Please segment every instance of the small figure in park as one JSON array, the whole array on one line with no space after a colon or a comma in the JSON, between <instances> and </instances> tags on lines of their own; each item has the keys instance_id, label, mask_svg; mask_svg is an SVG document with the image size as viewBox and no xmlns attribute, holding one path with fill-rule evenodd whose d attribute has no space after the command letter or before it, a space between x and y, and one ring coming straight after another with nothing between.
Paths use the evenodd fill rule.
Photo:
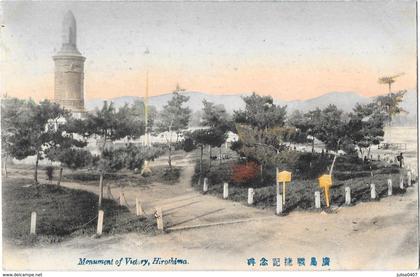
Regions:
<instances>
[{"instance_id":1,"label":"small figure in park","mask_svg":"<svg viewBox=\"0 0 420 277\"><path fill-rule=\"evenodd\" d=\"M397 156L397 160L399 163L400 168L404 167L403 166L404 160L403 154L401 151L400 155Z\"/></svg>"},{"instance_id":2,"label":"small figure in park","mask_svg":"<svg viewBox=\"0 0 420 277\"><path fill-rule=\"evenodd\" d=\"M363 159L364 163L366 163L368 162L367 156L364 156L364 161Z\"/></svg>"}]
</instances>

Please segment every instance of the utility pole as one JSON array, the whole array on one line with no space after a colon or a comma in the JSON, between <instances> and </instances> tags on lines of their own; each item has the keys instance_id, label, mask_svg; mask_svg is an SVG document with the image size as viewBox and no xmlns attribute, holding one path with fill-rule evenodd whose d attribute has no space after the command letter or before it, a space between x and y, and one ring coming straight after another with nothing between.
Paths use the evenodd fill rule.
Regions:
<instances>
[{"instance_id":1,"label":"utility pole","mask_svg":"<svg viewBox=\"0 0 420 277\"><path fill-rule=\"evenodd\" d=\"M146 75L146 83L144 101L144 112L145 126L144 145L146 147L150 147L149 133L148 126L148 100L149 80L149 73L147 70ZM149 166L149 161L145 159L144 164L141 173L141 175L148 175L152 172Z\"/></svg>"}]
</instances>

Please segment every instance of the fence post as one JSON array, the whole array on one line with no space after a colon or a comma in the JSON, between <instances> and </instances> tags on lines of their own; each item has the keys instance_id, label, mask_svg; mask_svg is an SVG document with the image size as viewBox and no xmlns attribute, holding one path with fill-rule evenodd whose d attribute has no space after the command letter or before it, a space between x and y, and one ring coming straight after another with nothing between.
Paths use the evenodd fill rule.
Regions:
<instances>
[{"instance_id":1,"label":"fence post","mask_svg":"<svg viewBox=\"0 0 420 277\"><path fill-rule=\"evenodd\" d=\"M254 199L253 201L254 194L254 190L253 188L249 188L248 191L248 205L253 205Z\"/></svg>"},{"instance_id":2,"label":"fence post","mask_svg":"<svg viewBox=\"0 0 420 277\"><path fill-rule=\"evenodd\" d=\"M141 204L138 198L136 198L136 215L139 216L144 215L144 212L141 206Z\"/></svg>"},{"instance_id":3,"label":"fence post","mask_svg":"<svg viewBox=\"0 0 420 277\"><path fill-rule=\"evenodd\" d=\"M30 234L36 235L36 218L37 216L36 212L32 212L31 215L31 221L30 230Z\"/></svg>"},{"instance_id":4,"label":"fence post","mask_svg":"<svg viewBox=\"0 0 420 277\"><path fill-rule=\"evenodd\" d=\"M102 235L103 223L104 212L103 210L99 210L98 215L97 230L97 234L98 236Z\"/></svg>"},{"instance_id":5,"label":"fence post","mask_svg":"<svg viewBox=\"0 0 420 277\"><path fill-rule=\"evenodd\" d=\"M387 181L388 189L388 196L392 196L393 192L392 181L392 179L388 179Z\"/></svg>"},{"instance_id":6,"label":"fence post","mask_svg":"<svg viewBox=\"0 0 420 277\"><path fill-rule=\"evenodd\" d=\"M400 176L400 189L404 189L404 178L402 174Z\"/></svg>"},{"instance_id":7,"label":"fence post","mask_svg":"<svg viewBox=\"0 0 420 277\"><path fill-rule=\"evenodd\" d=\"M227 199L229 194L228 187L228 183L226 182L224 182L223 191L223 198L226 199Z\"/></svg>"},{"instance_id":8,"label":"fence post","mask_svg":"<svg viewBox=\"0 0 420 277\"><path fill-rule=\"evenodd\" d=\"M282 213L283 211L283 199L281 194L276 194L276 214L278 215Z\"/></svg>"},{"instance_id":9,"label":"fence post","mask_svg":"<svg viewBox=\"0 0 420 277\"><path fill-rule=\"evenodd\" d=\"M346 205L350 205L351 203L351 191L350 187L345 187L345 203Z\"/></svg>"},{"instance_id":10,"label":"fence post","mask_svg":"<svg viewBox=\"0 0 420 277\"><path fill-rule=\"evenodd\" d=\"M162 231L164 230L163 219L163 214L162 209L163 208L160 207L156 208L155 217L157 221L157 226L158 230Z\"/></svg>"},{"instance_id":11,"label":"fence post","mask_svg":"<svg viewBox=\"0 0 420 277\"><path fill-rule=\"evenodd\" d=\"M119 204L120 206L124 206L123 199L124 199L124 195L123 192L120 192L119 200Z\"/></svg>"},{"instance_id":12,"label":"fence post","mask_svg":"<svg viewBox=\"0 0 420 277\"><path fill-rule=\"evenodd\" d=\"M411 186L412 184L412 175L411 170L408 170L407 175L408 182L407 180L408 183L408 186Z\"/></svg>"},{"instance_id":13,"label":"fence post","mask_svg":"<svg viewBox=\"0 0 420 277\"><path fill-rule=\"evenodd\" d=\"M315 193L315 207L316 209L320 209L321 208L321 204L320 193L321 192L317 191Z\"/></svg>"},{"instance_id":14,"label":"fence post","mask_svg":"<svg viewBox=\"0 0 420 277\"><path fill-rule=\"evenodd\" d=\"M370 184L371 194L371 199L376 199L376 193L375 184L371 183L373 184Z\"/></svg>"},{"instance_id":15,"label":"fence post","mask_svg":"<svg viewBox=\"0 0 420 277\"><path fill-rule=\"evenodd\" d=\"M205 194L208 190L208 179L209 178L205 177L203 183L203 191Z\"/></svg>"}]
</instances>

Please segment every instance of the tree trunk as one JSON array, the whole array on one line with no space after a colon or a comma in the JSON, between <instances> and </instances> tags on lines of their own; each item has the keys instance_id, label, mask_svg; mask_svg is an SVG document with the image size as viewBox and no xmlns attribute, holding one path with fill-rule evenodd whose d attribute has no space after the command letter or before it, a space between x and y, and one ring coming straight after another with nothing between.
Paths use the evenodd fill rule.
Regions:
<instances>
[{"instance_id":1,"label":"tree trunk","mask_svg":"<svg viewBox=\"0 0 420 277\"><path fill-rule=\"evenodd\" d=\"M202 171L203 167L203 147L201 144L200 149L200 168L199 181L199 185L201 185L202 176L203 170Z\"/></svg>"},{"instance_id":2,"label":"tree trunk","mask_svg":"<svg viewBox=\"0 0 420 277\"><path fill-rule=\"evenodd\" d=\"M211 169L212 155L211 157L212 153L212 148L209 144L209 170Z\"/></svg>"},{"instance_id":3,"label":"tree trunk","mask_svg":"<svg viewBox=\"0 0 420 277\"><path fill-rule=\"evenodd\" d=\"M334 155L334 158L332 164L330 168L329 174L332 176L333 171L336 160L338 153L338 152L340 148L340 144L339 144L341 139L340 138L337 142L337 147L336 151Z\"/></svg>"},{"instance_id":4,"label":"tree trunk","mask_svg":"<svg viewBox=\"0 0 420 277\"><path fill-rule=\"evenodd\" d=\"M102 170L100 174L99 189L99 200L98 207L100 210L102 206L103 192L103 173Z\"/></svg>"},{"instance_id":5,"label":"tree trunk","mask_svg":"<svg viewBox=\"0 0 420 277\"><path fill-rule=\"evenodd\" d=\"M57 182L57 186L61 186L60 185L62 178L63 167L61 166L60 165L59 177Z\"/></svg>"},{"instance_id":6,"label":"tree trunk","mask_svg":"<svg viewBox=\"0 0 420 277\"><path fill-rule=\"evenodd\" d=\"M171 158L172 150L171 143L169 143L169 148L168 163L169 167L172 172L172 167Z\"/></svg>"},{"instance_id":7,"label":"tree trunk","mask_svg":"<svg viewBox=\"0 0 420 277\"><path fill-rule=\"evenodd\" d=\"M4 169L5 173L5 177L6 179L8 174L7 169L7 157L8 159L7 153L4 160Z\"/></svg>"},{"instance_id":8,"label":"tree trunk","mask_svg":"<svg viewBox=\"0 0 420 277\"><path fill-rule=\"evenodd\" d=\"M314 152L314 138L312 138L312 155Z\"/></svg>"},{"instance_id":9,"label":"tree trunk","mask_svg":"<svg viewBox=\"0 0 420 277\"><path fill-rule=\"evenodd\" d=\"M334 156L334 158L332 164L330 168L329 174L332 175L334 166L335 164L336 159L337 155L337 152Z\"/></svg>"},{"instance_id":10,"label":"tree trunk","mask_svg":"<svg viewBox=\"0 0 420 277\"><path fill-rule=\"evenodd\" d=\"M38 184L38 173L39 157L39 153L37 153L35 166L34 179L34 183L37 184Z\"/></svg>"},{"instance_id":11,"label":"tree trunk","mask_svg":"<svg viewBox=\"0 0 420 277\"><path fill-rule=\"evenodd\" d=\"M219 164L221 167L222 161L222 146L220 146L219 151Z\"/></svg>"},{"instance_id":12,"label":"tree trunk","mask_svg":"<svg viewBox=\"0 0 420 277\"><path fill-rule=\"evenodd\" d=\"M168 160L168 164L171 172L172 170L172 163L171 159L172 149L172 121L169 127L169 140L166 141L168 141L169 151Z\"/></svg>"}]
</instances>

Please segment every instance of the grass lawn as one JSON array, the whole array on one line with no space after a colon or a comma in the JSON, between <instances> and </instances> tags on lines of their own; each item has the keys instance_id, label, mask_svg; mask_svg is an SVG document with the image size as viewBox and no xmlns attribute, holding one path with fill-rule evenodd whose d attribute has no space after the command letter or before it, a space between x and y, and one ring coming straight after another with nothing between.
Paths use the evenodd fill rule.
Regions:
<instances>
[{"instance_id":1,"label":"grass lawn","mask_svg":"<svg viewBox=\"0 0 420 277\"><path fill-rule=\"evenodd\" d=\"M26 178L9 178L3 180L2 202L3 216L3 239L19 245L25 245L37 243L46 243L57 242L75 235L94 235L96 232L98 204L98 196L90 192L43 184L36 186L32 185L32 179ZM155 219L151 217L140 218L129 212L128 207L121 207L113 200L103 199L104 221L103 234L109 234L135 231L153 233L155 229ZM30 236L30 218L33 211L37 212L37 236Z\"/></svg>"},{"instance_id":2,"label":"grass lawn","mask_svg":"<svg viewBox=\"0 0 420 277\"><path fill-rule=\"evenodd\" d=\"M399 189L400 177L400 169L396 166L392 166L381 164L375 164L373 172L374 176L371 176L371 171L363 169L363 167L358 165L354 165L349 172L343 170L349 166L339 165L333 176L333 185L330 189L330 204L333 206L340 206L345 204L345 187L351 187L352 205L365 201L378 201L382 198L387 196L387 180L391 178L393 185L393 194L401 194L405 193L406 189ZM322 207L326 207L324 190L319 187L318 180L314 178L306 179L300 178L296 175L292 177L292 182L286 184L286 198L285 213L295 210L315 210L315 198L314 193L319 190L321 194L321 203ZM255 183L255 186L252 182L243 185L239 184L234 184L229 181L229 199L235 201L247 204L248 188L254 188L254 206L264 209L275 209L276 204L275 189L276 191L275 180L271 185ZM219 178L213 176L226 176L231 164L227 163L221 166L213 166L210 174L207 169L208 164L204 163L205 171L210 176L209 181L208 193L221 197L223 193L223 184ZM195 175L193 176L192 183L197 190L202 191L202 184L198 185L198 169L196 165ZM375 183L377 198L372 200L370 194L370 184ZM407 186L406 172L404 170L404 184ZM218 179L218 181L212 183L210 179ZM282 185L280 185L280 191L282 191Z\"/></svg>"}]
</instances>

